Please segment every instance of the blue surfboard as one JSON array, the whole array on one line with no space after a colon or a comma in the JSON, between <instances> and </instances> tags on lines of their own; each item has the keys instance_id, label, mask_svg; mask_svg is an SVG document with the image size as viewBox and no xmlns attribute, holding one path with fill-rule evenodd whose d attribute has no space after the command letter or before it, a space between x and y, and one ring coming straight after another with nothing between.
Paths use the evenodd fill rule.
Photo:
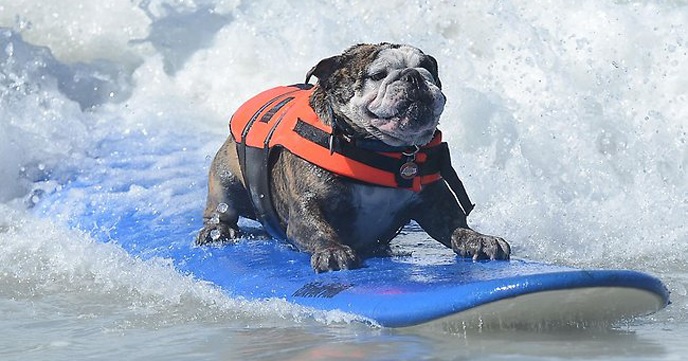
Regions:
<instances>
[{"instance_id":1,"label":"blue surfboard","mask_svg":"<svg viewBox=\"0 0 688 361\"><path fill-rule=\"evenodd\" d=\"M645 273L627 270L586 270L522 260L474 262L455 257L452 252L421 234L421 230L412 225L396 244L394 256L366 259L361 269L315 274L310 266L309 255L264 235L257 223L242 219L240 225L247 235L236 243L217 247L197 247L193 245L194 236L201 226L200 214L204 204L207 160L203 159L203 150L181 146L173 139L150 146L143 135L105 140L94 152L94 158L65 184L46 191L47 187L40 187L42 200L35 206L35 213L89 233L98 241L116 243L131 254L144 259L159 257L170 259L179 271L213 283L233 297L256 299L276 298L320 310L339 310L358 315L374 324L386 327L436 326L446 329L458 329L475 326L608 323L654 312L668 305L669 293L660 280Z\"/></svg>"}]
</instances>

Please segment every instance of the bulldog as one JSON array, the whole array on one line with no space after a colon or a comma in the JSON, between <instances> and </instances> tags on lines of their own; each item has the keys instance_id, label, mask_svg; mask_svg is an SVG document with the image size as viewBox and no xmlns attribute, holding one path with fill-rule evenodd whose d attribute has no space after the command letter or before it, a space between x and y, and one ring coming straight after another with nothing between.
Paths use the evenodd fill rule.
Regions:
<instances>
[{"instance_id":1,"label":"bulldog","mask_svg":"<svg viewBox=\"0 0 688 361\"><path fill-rule=\"evenodd\" d=\"M415 220L425 232L460 256L475 259L509 259L511 246L501 238L478 233L467 226L467 215L473 207L450 163L448 148L437 127L447 99L442 92L436 59L411 46L387 43L355 45L341 54L321 60L307 74L306 83L272 89L257 96L242 106L230 121L231 134L218 151L210 167L207 203L203 214L204 224L195 241L197 245L234 242L240 234L237 224L239 216L259 220L273 236L285 239L302 251L310 253L312 268L317 272L359 268L362 257L386 252L390 242L404 225ZM319 81L313 86L307 84L312 75Z\"/></svg>"}]
</instances>

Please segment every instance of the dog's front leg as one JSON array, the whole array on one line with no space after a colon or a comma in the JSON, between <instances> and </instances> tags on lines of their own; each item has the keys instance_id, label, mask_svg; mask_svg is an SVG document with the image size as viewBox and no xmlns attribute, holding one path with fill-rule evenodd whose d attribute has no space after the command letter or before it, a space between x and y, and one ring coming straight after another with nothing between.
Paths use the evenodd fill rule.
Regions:
<instances>
[{"instance_id":1,"label":"dog's front leg","mask_svg":"<svg viewBox=\"0 0 688 361\"><path fill-rule=\"evenodd\" d=\"M235 144L230 136L218 151L209 169L208 192L206 206L203 215L203 227L199 232L195 241L196 245L207 245L213 243L234 242L239 235L239 231L237 223L240 215L245 217L256 218L247 192L240 180L242 176L239 167Z\"/></svg>"},{"instance_id":2,"label":"dog's front leg","mask_svg":"<svg viewBox=\"0 0 688 361\"><path fill-rule=\"evenodd\" d=\"M286 227L286 237L300 250L311 254L311 265L316 272L321 272L357 268L361 263L355 251L343 241L337 227L332 223L349 207L346 187L336 179L334 175L284 150L275 160L271 173L273 202L281 223Z\"/></svg>"},{"instance_id":3,"label":"dog's front leg","mask_svg":"<svg viewBox=\"0 0 688 361\"><path fill-rule=\"evenodd\" d=\"M444 182L435 182L422 191L420 203L414 213L413 219L432 237L450 248L458 255L475 260L486 259L509 259L511 250L508 243L502 238L479 233L469 228L464 214L454 196Z\"/></svg>"},{"instance_id":4,"label":"dog's front leg","mask_svg":"<svg viewBox=\"0 0 688 361\"><path fill-rule=\"evenodd\" d=\"M287 238L299 248L311 254L311 266L317 273L337 270L358 268L361 260L352 248L339 242L339 237L331 225L325 221L316 201L310 200L291 210L287 230Z\"/></svg>"}]
</instances>

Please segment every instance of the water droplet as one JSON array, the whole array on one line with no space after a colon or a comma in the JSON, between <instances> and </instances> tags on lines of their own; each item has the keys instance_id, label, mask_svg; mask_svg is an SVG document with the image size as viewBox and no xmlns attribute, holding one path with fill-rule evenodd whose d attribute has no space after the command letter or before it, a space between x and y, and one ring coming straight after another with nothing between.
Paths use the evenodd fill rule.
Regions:
<instances>
[{"instance_id":1,"label":"water droplet","mask_svg":"<svg viewBox=\"0 0 688 361\"><path fill-rule=\"evenodd\" d=\"M217 241L221 236L221 234L219 230L217 229L215 229L210 232L210 236L212 240Z\"/></svg>"},{"instance_id":2,"label":"water droplet","mask_svg":"<svg viewBox=\"0 0 688 361\"><path fill-rule=\"evenodd\" d=\"M8 57L12 57L14 53L14 48L13 43L10 42L5 48L5 52Z\"/></svg>"},{"instance_id":3,"label":"water droplet","mask_svg":"<svg viewBox=\"0 0 688 361\"><path fill-rule=\"evenodd\" d=\"M222 213L222 214L226 213L229 208L228 204L224 203L219 203L217 206L216 210L218 213Z\"/></svg>"}]
</instances>

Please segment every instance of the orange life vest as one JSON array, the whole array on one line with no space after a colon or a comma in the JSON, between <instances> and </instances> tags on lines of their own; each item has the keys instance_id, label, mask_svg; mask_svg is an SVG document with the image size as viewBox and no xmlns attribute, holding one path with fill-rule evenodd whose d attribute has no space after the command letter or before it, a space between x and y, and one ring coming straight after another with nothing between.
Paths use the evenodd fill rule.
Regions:
<instances>
[{"instance_id":1,"label":"orange life vest","mask_svg":"<svg viewBox=\"0 0 688 361\"><path fill-rule=\"evenodd\" d=\"M441 179L439 168L435 167L429 172L423 172L423 166L427 159L426 150L442 143L439 130L430 143L418 150L406 147L397 149L404 150L372 152L362 149L354 154L345 151L339 152L335 149L331 149L330 138L333 134L333 128L320 121L308 102L314 88L284 86L268 90L254 97L239 108L232 118L230 124L231 133L236 143L241 143L248 147L265 148L283 147L299 157L340 176L379 186L403 188L418 192L426 185Z\"/></svg>"},{"instance_id":2,"label":"orange life vest","mask_svg":"<svg viewBox=\"0 0 688 361\"><path fill-rule=\"evenodd\" d=\"M433 139L423 147L391 147L379 141L355 140L337 134L334 128L323 123L310 106L309 101L314 86L307 84L277 87L263 92L244 103L230 119L230 132L237 146L237 151L244 179L259 219L273 236L285 238L271 203L269 187L269 153L275 149L283 148L303 159L339 176L378 186L393 187L419 192L427 185L441 180L446 173L447 164L456 180L461 184L451 167L447 143L441 142L441 132L437 131ZM466 209L466 202L457 194L466 214L474 207L466 197L470 209ZM461 192L466 195L462 185Z\"/></svg>"}]
</instances>

